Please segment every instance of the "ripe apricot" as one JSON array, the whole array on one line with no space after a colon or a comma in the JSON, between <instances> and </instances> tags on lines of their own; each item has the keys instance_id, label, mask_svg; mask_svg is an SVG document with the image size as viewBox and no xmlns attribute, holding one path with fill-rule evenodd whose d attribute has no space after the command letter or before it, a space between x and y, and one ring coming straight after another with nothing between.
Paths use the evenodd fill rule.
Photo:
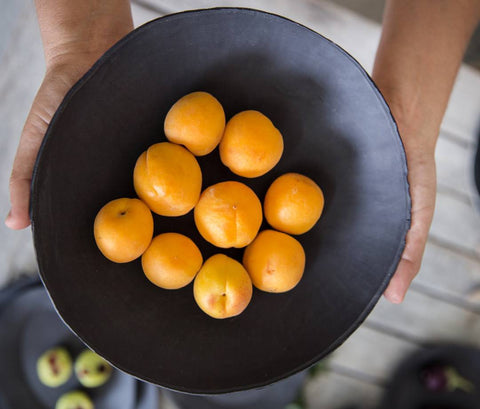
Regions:
<instances>
[{"instance_id":1,"label":"ripe apricot","mask_svg":"<svg viewBox=\"0 0 480 409\"><path fill-rule=\"evenodd\" d=\"M301 244L294 238L284 233L272 230L264 230L258 234L256 238L245 250L243 258L243 264L250 276L254 286L261 290L268 292L277 293L289 291L297 285L303 275L305 264L305 253Z\"/></svg>"},{"instance_id":2,"label":"ripe apricot","mask_svg":"<svg viewBox=\"0 0 480 409\"><path fill-rule=\"evenodd\" d=\"M134 186L137 194L150 208L155 213L165 216L180 216L189 212L197 203L201 192L202 176L200 167L195 157L184 147L168 142L162 142L150 146L147 151L143 152L137 160L134 171Z\"/></svg>"},{"instance_id":3,"label":"ripe apricot","mask_svg":"<svg viewBox=\"0 0 480 409\"><path fill-rule=\"evenodd\" d=\"M94 235L97 246L105 257L114 262L123 263L131 261L141 256L150 244L153 234L153 218L150 209L141 200L137 199L122 198L111 201L101 208L96 217L94 223Z\"/></svg>"},{"instance_id":4,"label":"ripe apricot","mask_svg":"<svg viewBox=\"0 0 480 409\"><path fill-rule=\"evenodd\" d=\"M199 307L207 314L214 318L221 319L236 316L243 312L248 305L252 297L252 282L246 270L240 263L233 259L222 254L216 254L208 259L200 270L195 278L194 285L194 297Z\"/></svg>"},{"instance_id":5,"label":"ripe apricot","mask_svg":"<svg viewBox=\"0 0 480 409\"><path fill-rule=\"evenodd\" d=\"M279 161L283 152L283 138L280 132L267 117L258 111L248 110L239 113L232 117L228 122L225 129L224 135L220 143L220 155L222 163L226 166L234 173L241 176L251 178L257 177L263 175L272 169Z\"/></svg>"},{"instance_id":6,"label":"ripe apricot","mask_svg":"<svg viewBox=\"0 0 480 409\"><path fill-rule=\"evenodd\" d=\"M313 180L303 175L296 173L288 173L281 176L274 181L267 191L264 202L264 208L265 216L269 224L276 229L291 234L301 234L307 232L313 227L320 217L324 206L324 197L321 189Z\"/></svg>"},{"instance_id":7,"label":"ripe apricot","mask_svg":"<svg viewBox=\"0 0 480 409\"><path fill-rule=\"evenodd\" d=\"M200 156L206 155L214 150L222 138L225 126L225 115L222 106L218 100L210 94L205 92L193 92L179 99L171 108L167 114L164 124L164 131L167 139L171 142L183 145L195 155Z\"/></svg>"},{"instance_id":8,"label":"ripe apricot","mask_svg":"<svg viewBox=\"0 0 480 409\"><path fill-rule=\"evenodd\" d=\"M262 211L261 202L253 191L249 187L242 183L233 181L228 181L216 184L209 187L203 192L198 203L195 208L194 213L194 217L196 226L203 238L217 247L226 248L234 247L239 248L248 245L255 237L262 223Z\"/></svg>"},{"instance_id":9,"label":"ripe apricot","mask_svg":"<svg viewBox=\"0 0 480 409\"><path fill-rule=\"evenodd\" d=\"M179 289L189 284L202 266L203 260L201 252L191 239L181 234L175 233L164 233L155 237L148 248L142 256L142 264L143 270L147 278L154 284L165 289Z\"/></svg>"}]
</instances>

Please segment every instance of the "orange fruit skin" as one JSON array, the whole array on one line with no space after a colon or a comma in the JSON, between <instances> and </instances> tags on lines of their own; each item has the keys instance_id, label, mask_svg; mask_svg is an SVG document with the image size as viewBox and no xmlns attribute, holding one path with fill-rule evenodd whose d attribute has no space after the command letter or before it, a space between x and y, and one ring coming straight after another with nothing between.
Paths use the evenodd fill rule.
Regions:
<instances>
[{"instance_id":1,"label":"orange fruit skin","mask_svg":"<svg viewBox=\"0 0 480 409\"><path fill-rule=\"evenodd\" d=\"M183 145L196 156L201 156L206 155L214 150L222 138L225 126L225 116L223 108L219 101L209 93L199 91L191 93L178 100L171 108L167 114L164 124L164 131L167 139L171 142Z\"/></svg>"},{"instance_id":2,"label":"orange fruit skin","mask_svg":"<svg viewBox=\"0 0 480 409\"><path fill-rule=\"evenodd\" d=\"M203 238L215 246L222 248L229 248L234 247L239 248L244 247L253 241L259 230L263 219L261 203L257 196L249 187L242 183L233 181L228 181L216 184L209 187L203 192L198 203L195 208L194 213L194 217L196 226Z\"/></svg>"},{"instance_id":3,"label":"orange fruit skin","mask_svg":"<svg viewBox=\"0 0 480 409\"><path fill-rule=\"evenodd\" d=\"M263 291L274 293L279 293L288 291L295 287L301 279L303 275L305 266L305 253L301 244L294 238L284 233L272 230L264 230L258 234L256 238L245 250L243 260L243 264L250 276L254 286Z\"/></svg>"},{"instance_id":4,"label":"orange fruit skin","mask_svg":"<svg viewBox=\"0 0 480 409\"><path fill-rule=\"evenodd\" d=\"M288 173L281 176L274 181L267 191L264 202L264 211L266 219L273 228L287 233L297 235L302 234L310 230L316 223L319 219L322 213L324 205L324 196L322 191L318 185L311 179L303 175L296 173Z\"/></svg>"},{"instance_id":5,"label":"orange fruit skin","mask_svg":"<svg viewBox=\"0 0 480 409\"><path fill-rule=\"evenodd\" d=\"M142 254L142 268L147 278L154 284L165 289L179 289L189 284L193 279L202 266L203 260L201 252L191 239L181 234L175 233L164 233L155 237L146 251Z\"/></svg>"},{"instance_id":6,"label":"orange fruit skin","mask_svg":"<svg viewBox=\"0 0 480 409\"><path fill-rule=\"evenodd\" d=\"M200 167L196 159L188 150L181 146L167 142L162 142L150 146L147 151L143 152L137 160L134 170L134 187L137 194L150 208L154 212L163 216L180 216L189 212L197 203L201 192L202 176Z\"/></svg>"},{"instance_id":7,"label":"orange fruit skin","mask_svg":"<svg viewBox=\"0 0 480 409\"><path fill-rule=\"evenodd\" d=\"M111 201L102 207L96 216L94 223L94 235L97 246L105 257L110 260L117 263L124 263L129 262L141 256L147 248L152 240L154 224L152 215L150 209L139 199L122 198Z\"/></svg>"},{"instance_id":8,"label":"orange fruit skin","mask_svg":"<svg viewBox=\"0 0 480 409\"><path fill-rule=\"evenodd\" d=\"M194 298L198 305L205 313L214 318L221 319L236 316L243 312L248 305L252 297L252 282L247 272L241 264L235 260L222 254L216 254L208 259L200 270L195 278L194 285Z\"/></svg>"},{"instance_id":9,"label":"orange fruit skin","mask_svg":"<svg viewBox=\"0 0 480 409\"><path fill-rule=\"evenodd\" d=\"M273 168L279 161L282 155L284 146L283 142L283 138L280 132L266 116L257 111L250 110L238 113L229 120L226 126L224 134L219 147L221 160L223 164L229 168L232 172L243 177L252 178L262 176Z\"/></svg>"}]
</instances>

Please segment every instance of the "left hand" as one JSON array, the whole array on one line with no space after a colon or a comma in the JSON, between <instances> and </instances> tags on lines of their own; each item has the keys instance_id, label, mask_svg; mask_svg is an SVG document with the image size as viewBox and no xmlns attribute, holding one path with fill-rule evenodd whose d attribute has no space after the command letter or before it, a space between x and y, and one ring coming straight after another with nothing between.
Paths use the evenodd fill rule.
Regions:
<instances>
[{"instance_id":1,"label":"left hand","mask_svg":"<svg viewBox=\"0 0 480 409\"><path fill-rule=\"evenodd\" d=\"M385 298L394 303L401 303L403 300L412 281L419 272L434 212L436 195L436 169L434 155L434 145L423 142L431 139L422 134L436 132L436 130L428 130L421 126L415 126L416 120L405 121L400 111L395 109L393 102L390 106L395 117L404 146L406 154L411 198L412 203L411 212L411 226L406 237L406 245L398 266L384 294Z\"/></svg>"}]
</instances>

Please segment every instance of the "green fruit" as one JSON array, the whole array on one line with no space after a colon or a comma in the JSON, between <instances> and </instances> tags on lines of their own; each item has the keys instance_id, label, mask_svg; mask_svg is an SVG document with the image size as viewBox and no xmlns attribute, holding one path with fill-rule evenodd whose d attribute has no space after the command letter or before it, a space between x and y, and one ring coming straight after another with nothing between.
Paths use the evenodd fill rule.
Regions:
<instances>
[{"instance_id":1,"label":"green fruit","mask_svg":"<svg viewBox=\"0 0 480 409\"><path fill-rule=\"evenodd\" d=\"M59 398L55 406L55 409L94 409L94 405L90 398L89 398L87 394L81 391L72 391L67 393L66 393Z\"/></svg>"},{"instance_id":2,"label":"green fruit","mask_svg":"<svg viewBox=\"0 0 480 409\"><path fill-rule=\"evenodd\" d=\"M103 385L109 378L112 372L112 367L102 358L91 350L85 350L77 357L75 364L75 374L82 385L86 387L93 388Z\"/></svg>"},{"instance_id":3,"label":"green fruit","mask_svg":"<svg viewBox=\"0 0 480 409\"><path fill-rule=\"evenodd\" d=\"M37 373L38 377L43 384L50 387L57 387L65 383L70 377L72 373L72 360L68 352L65 348L58 347L48 350L42 354L37 361Z\"/></svg>"}]
</instances>

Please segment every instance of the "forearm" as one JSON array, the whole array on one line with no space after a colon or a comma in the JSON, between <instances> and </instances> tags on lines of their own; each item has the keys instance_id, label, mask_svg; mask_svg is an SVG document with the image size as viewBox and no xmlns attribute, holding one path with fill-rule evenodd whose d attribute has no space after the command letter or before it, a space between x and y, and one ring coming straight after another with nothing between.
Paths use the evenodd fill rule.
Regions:
<instances>
[{"instance_id":1,"label":"forearm","mask_svg":"<svg viewBox=\"0 0 480 409\"><path fill-rule=\"evenodd\" d=\"M392 109L401 129L407 127L405 134L409 135L411 130L415 129L416 138L415 145L432 155L440 126L460 63L471 35L480 17L480 0L388 0L385 11L383 31L374 66L373 77Z\"/></svg>"},{"instance_id":2,"label":"forearm","mask_svg":"<svg viewBox=\"0 0 480 409\"><path fill-rule=\"evenodd\" d=\"M62 64L68 64L70 59L74 58L76 63L82 57L86 65L90 65L97 59L112 45L130 31L133 27L129 0L35 0L38 18L43 44L47 69L51 66Z\"/></svg>"}]
</instances>

